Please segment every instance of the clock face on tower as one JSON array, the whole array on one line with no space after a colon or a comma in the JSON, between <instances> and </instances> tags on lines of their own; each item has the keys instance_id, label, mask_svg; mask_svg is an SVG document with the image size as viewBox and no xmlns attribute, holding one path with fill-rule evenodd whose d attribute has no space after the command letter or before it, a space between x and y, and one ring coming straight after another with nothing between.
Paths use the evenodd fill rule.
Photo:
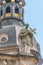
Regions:
<instances>
[{"instance_id":1,"label":"clock face on tower","mask_svg":"<svg viewBox=\"0 0 43 65\"><path fill-rule=\"evenodd\" d=\"M9 25L11 26L3 26L0 30L0 47L3 47L16 45L16 30L14 25Z\"/></svg>"}]
</instances>

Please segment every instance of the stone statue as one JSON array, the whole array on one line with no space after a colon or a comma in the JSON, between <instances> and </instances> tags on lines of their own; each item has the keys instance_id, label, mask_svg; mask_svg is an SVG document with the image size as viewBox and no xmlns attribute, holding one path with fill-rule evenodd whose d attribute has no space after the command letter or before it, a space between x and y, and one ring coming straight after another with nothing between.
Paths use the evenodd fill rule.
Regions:
<instances>
[{"instance_id":1,"label":"stone statue","mask_svg":"<svg viewBox=\"0 0 43 65\"><path fill-rule=\"evenodd\" d=\"M26 43L30 46L32 46L32 38L33 34L32 31L34 31L29 28L28 30L29 25L27 23L24 29L21 29L19 36L19 37L23 39L21 41L23 42L21 43Z\"/></svg>"}]
</instances>

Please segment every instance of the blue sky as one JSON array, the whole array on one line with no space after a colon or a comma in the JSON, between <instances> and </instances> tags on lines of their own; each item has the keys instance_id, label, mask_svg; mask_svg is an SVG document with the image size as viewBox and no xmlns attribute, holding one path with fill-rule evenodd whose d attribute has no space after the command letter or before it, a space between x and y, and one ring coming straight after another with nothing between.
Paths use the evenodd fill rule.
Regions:
<instances>
[{"instance_id":1,"label":"blue sky","mask_svg":"<svg viewBox=\"0 0 43 65\"><path fill-rule=\"evenodd\" d=\"M24 14L25 12L24 17L25 18L24 21L25 23L29 23L32 28L36 28L37 30L36 29L36 34L35 35L36 39L40 45L41 50L41 54L43 58L43 0L25 0L26 4L24 10L25 8L25 11Z\"/></svg>"}]
</instances>

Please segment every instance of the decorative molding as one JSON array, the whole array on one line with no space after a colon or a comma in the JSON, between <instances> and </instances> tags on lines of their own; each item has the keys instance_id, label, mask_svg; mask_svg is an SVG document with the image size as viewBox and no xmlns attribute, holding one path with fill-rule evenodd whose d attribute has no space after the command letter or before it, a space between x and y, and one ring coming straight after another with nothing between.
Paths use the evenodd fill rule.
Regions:
<instances>
[{"instance_id":1,"label":"decorative molding","mask_svg":"<svg viewBox=\"0 0 43 65\"><path fill-rule=\"evenodd\" d=\"M8 41L8 35L4 33L2 34L0 34L0 43L4 43ZM3 39L3 40L2 41L2 39Z\"/></svg>"}]
</instances>

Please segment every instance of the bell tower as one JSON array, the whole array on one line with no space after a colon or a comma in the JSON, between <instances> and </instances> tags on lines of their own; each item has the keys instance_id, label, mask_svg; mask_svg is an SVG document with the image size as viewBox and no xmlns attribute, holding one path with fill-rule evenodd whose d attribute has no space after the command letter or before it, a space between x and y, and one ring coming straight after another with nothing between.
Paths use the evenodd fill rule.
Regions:
<instances>
[{"instance_id":1,"label":"bell tower","mask_svg":"<svg viewBox=\"0 0 43 65\"><path fill-rule=\"evenodd\" d=\"M25 26L24 21L24 11L25 1L23 0L0 0L0 65L42 65L42 59L40 53L40 46L38 42L36 40L33 33L35 33L35 29L31 29L27 23Z\"/></svg>"},{"instance_id":2,"label":"bell tower","mask_svg":"<svg viewBox=\"0 0 43 65\"><path fill-rule=\"evenodd\" d=\"M0 4L0 19L2 21L2 25L7 25L7 22L10 21L10 25L12 23L13 24L21 25L22 26L24 25L24 16L23 16L24 8L23 7L24 7L25 3L24 0L2 0ZM4 23L6 19L6 23ZM3 21L2 20L3 20ZM11 20L11 21L10 20Z\"/></svg>"}]
</instances>

